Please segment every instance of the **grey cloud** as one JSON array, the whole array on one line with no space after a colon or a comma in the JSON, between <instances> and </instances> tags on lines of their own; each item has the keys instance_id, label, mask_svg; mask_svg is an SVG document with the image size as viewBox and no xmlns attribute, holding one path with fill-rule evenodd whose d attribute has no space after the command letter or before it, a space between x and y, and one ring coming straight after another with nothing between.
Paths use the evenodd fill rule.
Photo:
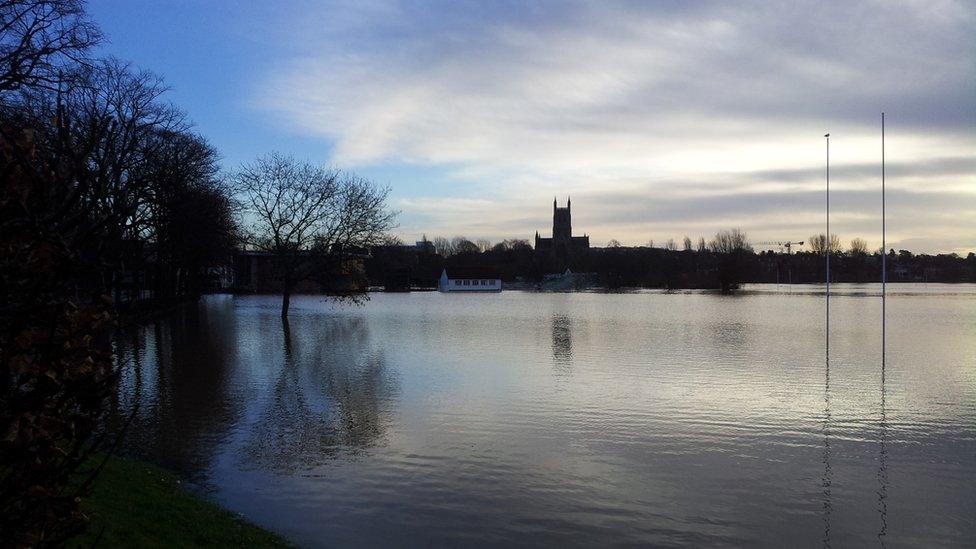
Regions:
<instances>
[{"instance_id":1,"label":"grey cloud","mask_svg":"<svg viewBox=\"0 0 976 549\"><path fill-rule=\"evenodd\" d=\"M607 212L598 215L596 220L603 223L647 220L668 221L696 220L704 218L724 218L739 217L744 218L771 212L789 212L800 215L810 213L821 215L825 210L826 196L824 191L802 191L798 192L757 192L683 199L656 198L652 193L646 196L629 195L593 197L596 207ZM965 193L933 193L898 191L889 191L887 201L893 216L903 213L922 213L932 211L958 211L960 216L976 212L976 195ZM831 193L832 214L842 216L848 213L873 213L873 217L880 217L880 191L836 190Z\"/></svg>"},{"instance_id":2,"label":"grey cloud","mask_svg":"<svg viewBox=\"0 0 976 549\"><path fill-rule=\"evenodd\" d=\"M950 157L929 159L912 162L887 161L885 168L886 174L893 182L900 178L932 176L937 177L959 176L976 177L976 156L971 157ZM763 170L734 174L735 178L743 181L764 182L803 182L824 180L825 167L821 166L814 168ZM846 164L831 167L831 176L835 182L843 184L845 180L881 179L881 166L880 158L876 161L868 163Z\"/></svg>"},{"instance_id":3,"label":"grey cloud","mask_svg":"<svg viewBox=\"0 0 976 549\"><path fill-rule=\"evenodd\" d=\"M527 224L546 227L545 215L532 216L539 193L562 186L589 199L594 225L634 232L665 223L702 227L711 219L756 221L760 229L777 227L786 211L810 230L818 204L816 188L822 176L819 135L829 130L854 143L877 139L879 112L886 109L902 147L889 160L893 207L912 220L917 238L934 231L960 243L976 232L972 195L957 191L976 175L975 40L976 6L962 2L911 3L834 1L774 3L678 2L544 2L374 3L333 7L318 18L308 16L287 39L308 44L310 54L285 61L267 78L257 102L296 128L333 141L338 161L351 166L379 162L451 167L475 175L466 180L502 209L454 232L495 234ZM875 147L838 161L832 173L850 221L875 215L866 187L879 176ZM443 205L413 218L444 226L473 221ZM648 197L626 195L633 182L647 181ZM933 181L928 192L911 194L898 186Z\"/></svg>"}]
</instances>

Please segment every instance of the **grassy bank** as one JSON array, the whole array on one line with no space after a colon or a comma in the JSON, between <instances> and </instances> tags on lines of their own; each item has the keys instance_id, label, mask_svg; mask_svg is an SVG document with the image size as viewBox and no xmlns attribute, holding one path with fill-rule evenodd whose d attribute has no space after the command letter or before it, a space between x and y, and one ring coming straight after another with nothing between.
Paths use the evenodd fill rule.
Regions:
<instances>
[{"instance_id":1,"label":"grassy bank","mask_svg":"<svg viewBox=\"0 0 976 549\"><path fill-rule=\"evenodd\" d=\"M173 473L146 463L112 457L95 481L93 494L81 506L91 520L89 532L71 541L69 547L90 547L97 542L97 547L190 547L195 546L292 547L280 537L243 520L234 514L186 490Z\"/></svg>"}]
</instances>

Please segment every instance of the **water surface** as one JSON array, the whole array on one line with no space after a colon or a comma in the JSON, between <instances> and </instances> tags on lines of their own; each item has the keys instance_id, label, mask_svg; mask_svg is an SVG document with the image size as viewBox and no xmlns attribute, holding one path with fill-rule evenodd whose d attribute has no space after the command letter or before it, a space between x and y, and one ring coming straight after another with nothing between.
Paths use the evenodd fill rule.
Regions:
<instances>
[{"instance_id":1,"label":"water surface","mask_svg":"<svg viewBox=\"0 0 976 549\"><path fill-rule=\"evenodd\" d=\"M221 504L306 546L498 546L517 545L792 546L972 546L976 529L976 285L889 285L887 357L882 368L878 287L869 285L832 285L829 359L825 352L823 288L807 286L755 286L734 297L700 293L627 293L375 294L365 306L336 306L315 295L293 298L291 322L282 325L276 296L215 296L121 337L118 350L126 365L116 404L119 416L136 409L125 450L181 471Z\"/></svg>"}]
</instances>

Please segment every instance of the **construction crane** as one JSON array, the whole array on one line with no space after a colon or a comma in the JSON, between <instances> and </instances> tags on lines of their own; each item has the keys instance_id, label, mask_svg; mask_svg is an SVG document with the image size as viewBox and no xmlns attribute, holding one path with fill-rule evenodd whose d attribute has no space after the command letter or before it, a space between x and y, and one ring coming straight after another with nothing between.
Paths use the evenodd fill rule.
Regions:
<instances>
[{"instance_id":1,"label":"construction crane","mask_svg":"<svg viewBox=\"0 0 976 549\"><path fill-rule=\"evenodd\" d=\"M778 246L781 253L785 247L788 257L787 262L788 278L788 283L792 286L792 273L791 262L789 259L790 254L791 256L792 247L797 246L803 246L805 241L771 241L769 242L759 242L754 244L757 246ZM779 267L777 264L776 272L777 286L779 285Z\"/></svg>"},{"instance_id":2,"label":"construction crane","mask_svg":"<svg viewBox=\"0 0 976 549\"><path fill-rule=\"evenodd\" d=\"M789 255L793 246L804 246L804 241L778 241L772 242L759 242L754 244L757 246L778 246L781 251L784 247Z\"/></svg>"}]
</instances>

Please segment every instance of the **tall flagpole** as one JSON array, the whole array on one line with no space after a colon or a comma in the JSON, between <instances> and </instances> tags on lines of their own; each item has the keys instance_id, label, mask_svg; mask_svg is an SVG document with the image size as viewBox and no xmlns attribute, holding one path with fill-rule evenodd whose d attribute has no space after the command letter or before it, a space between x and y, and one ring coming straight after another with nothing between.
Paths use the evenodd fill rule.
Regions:
<instances>
[{"instance_id":1,"label":"tall flagpole","mask_svg":"<svg viewBox=\"0 0 976 549\"><path fill-rule=\"evenodd\" d=\"M885 152L885 113L881 112L882 160L882 271L881 275L882 285L882 355L881 388L880 443L878 478L880 482L880 488L878 492L881 527L877 535L879 540L884 547L884 538L887 534L887 506L886 502L888 482L886 441L887 437L885 378L886 372L886 221Z\"/></svg>"},{"instance_id":2,"label":"tall flagpole","mask_svg":"<svg viewBox=\"0 0 976 549\"><path fill-rule=\"evenodd\" d=\"M830 260L832 244L830 233L830 205L829 178L830 142L829 140L830 134L828 133L823 136L826 138L826 235L825 239L826 255L826 326L825 330L826 334L826 344L829 349L829 316L830 294Z\"/></svg>"}]
</instances>

